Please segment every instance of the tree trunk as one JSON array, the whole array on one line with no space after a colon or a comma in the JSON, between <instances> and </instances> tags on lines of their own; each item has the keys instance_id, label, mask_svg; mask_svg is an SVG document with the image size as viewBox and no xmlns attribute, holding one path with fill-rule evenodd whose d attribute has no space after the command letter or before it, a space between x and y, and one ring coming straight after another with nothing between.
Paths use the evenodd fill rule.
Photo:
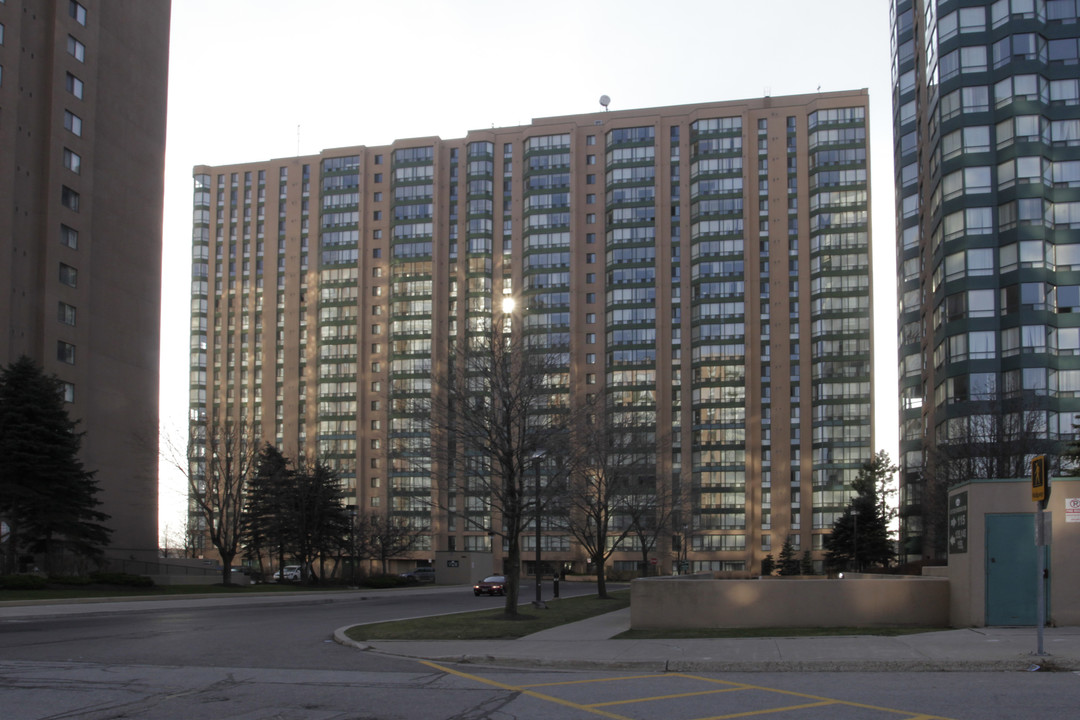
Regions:
<instances>
[{"instance_id":1,"label":"tree trunk","mask_svg":"<svg viewBox=\"0 0 1080 720\"><path fill-rule=\"evenodd\" d=\"M225 586L231 584L231 565L235 555L231 554L221 553L222 563L222 582Z\"/></svg>"},{"instance_id":2,"label":"tree trunk","mask_svg":"<svg viewBox=\"0 0 1080 720\"><path fill-rule=\"evenodd\" d=\"M599 599L608 599L609 597L606 591L605 559L601 556L594 558L597 569L597 594Z\"/></svg>"},{"instance_id":3,"label":"tree trunk","mask_svg":"<svg viewBox=\"0 0 1080 720\"><path fill-rule=\"evenodd\" d=\"M518 602L520 586L520 556L520 538L518 533L511 533L508 539L508 556L504 573L506 580L505 588L506 592L506 601L504 607L504 614L508 617L518 617Z\"/></svg>"}]
</instances>

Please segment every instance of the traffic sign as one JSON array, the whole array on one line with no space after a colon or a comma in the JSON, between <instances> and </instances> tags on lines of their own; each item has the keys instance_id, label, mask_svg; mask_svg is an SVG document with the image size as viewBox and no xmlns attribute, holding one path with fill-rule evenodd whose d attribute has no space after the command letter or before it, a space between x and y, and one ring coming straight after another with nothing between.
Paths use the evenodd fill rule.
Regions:
<instances>
[{"instance_id":1,"label":"traffic sign","mask_svg":"<svg viewBox=\"0 0 1080 720\"><path fill-rule=\"evenodd\" d=\"M1047 476L1046 461L1046 455L1041 455L1033 458L1031 462L1032 474L1032 501L1037 502L1043 502L1047 501L1050 495L1049 481Z\"/></svg>"}]
</instances>

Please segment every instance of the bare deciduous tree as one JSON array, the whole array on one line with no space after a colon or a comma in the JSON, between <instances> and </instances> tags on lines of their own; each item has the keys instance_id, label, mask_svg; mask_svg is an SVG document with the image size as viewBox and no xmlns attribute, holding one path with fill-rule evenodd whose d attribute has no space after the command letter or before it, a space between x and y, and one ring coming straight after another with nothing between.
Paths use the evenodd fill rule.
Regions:
<instances>
[{"instance_id":1,"label":"bare deciduous tree","mask_svg":"<svg viewBox=\"0 0 1080 720\"><path fill-rule=\"evenodd\" d=\"M243 514L246 486L257 466L260 443L258 429L255 424L208 419L204 422L192 421L186 451L181 455L173 444L167 442L167 460L186 476L193 513L200 522L203 531L222 559L222 584L231 584L231 565L239 550L244 528Z\"/></svg>"},{"instance_id":2,"label":"bare deciduous tree","mask_svg":"<svg viewBox=\"0 0 1080 720\"><path fill-rule=\"evenodd\" d=\"M1060 442L1052 438L1047 425L1047 412L1036 407L1037 399L1030 397L1008 398L1003 402L992 401L973 405L971 414L946 421L945 436L927 450L917 498L907 498L908 506L901 508L901 517L913 515L919 518L917 528L907 521L904 536L921 535L922 554L924 558L944 558L947 538L947 501L949 488L960 483L976 479L1020 478L1029 476L1031 459L1038 455L1047 454L1051 473L1061 472Z\"/></svg>"},{"instance_id":3,"label":"bare deciduous tree","mask_svg":"<svg viewBox=\"0 0 1080 720\"><path fill-rule=\"evenodd\" d=\"M655 425L643 425L636 414L613 407L602 392L575 428L572 471L565 498L568 508L568 529L583 548L596 569L598 596L606 599L606 562L634 530L635 521L647 521L645 506L652 504L656 488Z\"/></svg>"},{"instance_id":4,"label":"bare deciduous tree","mask_svg":"<svg viewBox=\"0 0 1080 720\"><path fill-rule=\"evenodd\" d=\"M357 516L353 521L354 556L379 561L382 574L388 573L389 559L414 550L425 529L415 527L405 518L393 517L386 513L372 513L368 515Z\"/></svg>"},{"instance_id":5,"label":"bare deciduous tree","mask_svg":"<svg viewBox=\"0 0 1080 720\"><path fill-rule=\"evenodd\" d=\"M566 464L553 461L566 457L570 409L560 404L564 396L551 380L566 371L550 351L530 346L517 336L505 335L497 328L486 333L469 335L459 350L451 353L448 364L433 372L434 393L430 399L410 404L408 411L420 438L411 442L402 439L392 451L393 460L418 464L430 458L432 475L443 498L452 491L462 505L460 514L469 529L485 530L506 542L506 616L517 617L522 559L522 533L540 513L556 487L561 486ZM547 471L542 493L534 486L537 464L543 456ZM432 500L449 510L444 499Z\"/></svg>"}]
</instances>

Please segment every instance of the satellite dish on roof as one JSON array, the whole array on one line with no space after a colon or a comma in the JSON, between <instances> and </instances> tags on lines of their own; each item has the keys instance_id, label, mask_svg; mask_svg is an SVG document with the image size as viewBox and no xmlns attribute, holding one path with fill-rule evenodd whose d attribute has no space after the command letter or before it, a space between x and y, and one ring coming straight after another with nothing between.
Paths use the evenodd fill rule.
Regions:
<instances>
[{"instance_id":1,"label":"satellite dish on roof","mask_svg":"<svg viewBox=\"0 0 1080 720\"><path fill-rule=\"evenodd\" d=\"M607 110L611 100L609 96L605 94L600 96L599 103Z\"/></svg>"}]
</instances>

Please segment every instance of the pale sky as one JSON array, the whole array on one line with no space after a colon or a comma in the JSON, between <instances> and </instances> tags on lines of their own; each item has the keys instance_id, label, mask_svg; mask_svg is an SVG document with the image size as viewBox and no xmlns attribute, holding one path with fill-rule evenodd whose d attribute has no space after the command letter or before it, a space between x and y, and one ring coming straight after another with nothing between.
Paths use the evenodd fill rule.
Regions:
<instances>
[{"instance_id":1,"label":"pale sky","mask_svg":"<svg viewBox=\"0 0 1080 720\"><path fill-rule=\"evenodd\" d=\"M534 118L601 111L599 96L609 94L613 110L868 88L870 99L871 182L874 291L876 446L897 461L898 435L895 270L888 0L548 0L542 3L496 0L173 0L165 193L161 361L161 420L163 432L183 446L187 408L193 166L251 162L354 145L380 145L411 137L461 138L471 129L527 124ZM159 525L173 530L181 525L187 493L183 477L161 464Z\"/></svg>"}]
</instances>

